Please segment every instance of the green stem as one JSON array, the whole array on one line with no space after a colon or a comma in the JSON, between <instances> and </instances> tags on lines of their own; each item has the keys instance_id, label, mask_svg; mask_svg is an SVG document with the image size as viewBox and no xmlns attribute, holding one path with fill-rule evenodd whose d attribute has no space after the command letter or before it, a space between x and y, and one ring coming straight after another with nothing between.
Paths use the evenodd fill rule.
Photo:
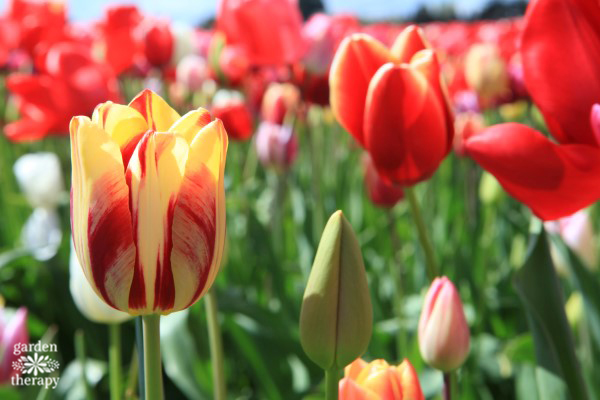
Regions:
<instances>
[{"instance_id":1,"label":"green stem","mask_svg":"<svg viewBox=\"0 0 600 400\"><path fill-rule=\"evenodd\" d=\"M214 394L213 398L216 400L226 400L226 386L224 370L224 362L222 340L220 328L218 320L218 308L216 296L213 289L208 291L205 297L205 305L207 320L211 359L213 374L213 386Z\"/></svg>"},{"instance_id":2,"label":"green stem","mask_svg":"<svg viewBox=\"0 0 600 400\"><path fill-rule=\"evenodd\" d=\"M81 380L84 386L85 394L87 400L93 400L93 394L90 387L86 374L86 362L85 347L84 336L83 331L77 331L75 334L75 344L76 356L81 367Z\"/></svg>"},{"instance_id":3,"label":"green stem","mask_svg":"<svg viewBox=\"0 0 600 400\"><path fill-rule=\"evenodd\" d=\"M444 383L443 392L443 400L451 400L452 398L452 382L451 373L444 373L443 376Z\"/></svg>"},{"instance_id":4,"label":"green stem","mask_svg":"<svg viewBox=\"0 0 600 400\"><path fill-rule=\"evenodd\" d=\"M326 395L325 400L338 400L339 384L339 370L335 366L328 370L325 371L326 389Z\"/></svg>"},{"instance_id":5,"label":"green stem","mask_svg":"<svg viewBox=\"0 0 600 400\"><path fill-rule=\"evenodd\" d=\"M390 264L390 272L394 279L395 286L393 304L394 313L399 322L399 330L396 336L396 343L397 359L404 359L403 354L406 354L407 344L406 330L402 326L404 319L403 306L404 306L403 267L402 263L398 255L398 251L401 246L401 242L398 236L396 225L396 219L392 210L388 210L388 218L390 230L390 237L392 248L392 261Z\"/></svg>"},{"instance_id":6,"label":"green stem","mask_svg":"<svg viewBox=\"0 0 600 400\"><path fill-rule=\"evenodd\" d=\"M132 400L137 399L136 390L136 383L138 383L139 375L138 377L139 365L139 361L137 345L133 347L132 356L129 368L128 379L126 387L124 396L126 400Z\"/></svg>"},{"instance_id":7,"label":"green stem","mask_svg":"<svg viewBox=\"0 0 600 400\"><path fill-rule=\"evenodd\" d=\"M422 213L414 192L414 188L405 186L404 191L410 207L417 230L418 236L426 258L426 268L428 279L432 281L438 276L439 270L436 263L432 244L426 228Z\"/></svg>"},{"instance_id":8,"label":"green stem","mask_svg":"<svg viewBox=\"0 0 600 400\"><path fill-rule=\"evenodd\" d=\"M122 372L121 367L121 343L120 324L114 323L116 324L109 324L109 369L110 391L111 400L120 400L122 396L121 383Z\"/></svg>"},{"instance_id":9,"label":"green stem","mask_svg":"<svg viewBox=\"0 0 600 400\"><path fill-rule=\"evenodd\" d=\"M162 373L160 347L160 315L155 314L143 316L143 332L144 364L145 392L147 400L163 400L163 392Z\"/></svg>"},{"instance_id":10,"label":"green stem","mask_svg":"<svg viewBox=\"0 0 600 400\"><path fill-rule=\"evenodd\" d=\"M145 400L145 386L144 363L144 348L143 337L142 316L135 317L136 346L138 357L138 380L139 396L140 400Z\"/></svg>"}]
</instances>

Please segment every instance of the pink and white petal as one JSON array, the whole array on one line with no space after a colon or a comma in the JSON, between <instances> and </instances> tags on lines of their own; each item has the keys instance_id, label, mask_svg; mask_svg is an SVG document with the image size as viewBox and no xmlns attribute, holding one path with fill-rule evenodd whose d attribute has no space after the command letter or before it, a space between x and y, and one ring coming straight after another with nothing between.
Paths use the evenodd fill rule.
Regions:
<instances>
[{"instance_id":1,"label":"pink and white petal","mask_svg":"<svg viewBox=\"0 0 600 400\"><path fill-rule=\"evenodd\" d=\"M199 109L191 111L186 114L179 119L169 128L168 132L176 133L184 137L188 143L191 143L200 130L210 123L212 118L210 113L206 109L200 108Z\"/></svg>"},{"instance_id":2,"label":"pink and white petal","mask_svg":"<svg viewBox=\"0 0 600 400\"><path fill-rule=\"evenodd\" d=\"M147 122L149 129L160 132L167 132L170 127L180 118L179 114L174 110L158 95L149 89L145 89L130 102L129 106L140 112Z\"/></svg>"},{"instance_id":3,"label":"pink and white petal","mask_svg":"<svg viewBox=\"0 0 600 400\"><path fill-rule=\"evenodd\" d=\"M72 168L71 220L75 249L86 276L92 287L100 297L111 306L124 311L128 308L129 289L133 278L133 267L136 256L136 248L134 243L129 206L129 192L123 172L124 168L119 147L104 130L94 124L86 117L74 117L70 123Z\"/></svg>"},{"instance_id":4,"label":"pink and white petal","mask_svg":"<svg viewBox=\"0 0 600 400\"><path fill-rule=\"evenodd\" d=\"M134 238L138 250L129 300L130 313L147 314L172 309L175 293L171 269L170 256L172 246L171 231L174 207L183 177L189 144L183 138L169 133L156 133L149 130L140 141L132 156L126 172L126 178L130 191Z\"/></svg>"},{"instance_id":5,"label":"pink and white petal","mask_svg":"<svg viewBox=\"0 0 600 400\"><path fill-rule=\"evenodd\" d=\"M185 171L185 175L175 208L173 222L173 248L171 256L176 292L174 311L188 307L200 298L211 286L219 269L222 257L225 238L225 197L223 180L228 139L221 120L215 120L202 129L191 143Z\"/></svg>"}]
</instances>

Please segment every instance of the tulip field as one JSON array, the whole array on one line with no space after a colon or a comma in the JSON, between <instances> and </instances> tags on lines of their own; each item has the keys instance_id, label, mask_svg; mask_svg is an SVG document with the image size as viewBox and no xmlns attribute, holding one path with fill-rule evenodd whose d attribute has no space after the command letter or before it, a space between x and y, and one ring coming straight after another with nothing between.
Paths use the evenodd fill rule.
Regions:
<instances>
[{"instance_id":1,"label":"tulip field","mask_svg":"<svg viewBox=\"0 0 600 400\"><path fill-rule=\"evenodd\" d=\"M600 140L600 3L596 0L530 0L524 15L483 20L367 22L352 14L306 13L306 2L293 0L218 0L214 20L200 27L184 25L125 4L109 5L86 24L70 19L67 3L43 0L8 0L0 15L0 400L200 399L451 400L589 400L600 398L600 279L599 260Z\"/></svg>"}]
</instances>

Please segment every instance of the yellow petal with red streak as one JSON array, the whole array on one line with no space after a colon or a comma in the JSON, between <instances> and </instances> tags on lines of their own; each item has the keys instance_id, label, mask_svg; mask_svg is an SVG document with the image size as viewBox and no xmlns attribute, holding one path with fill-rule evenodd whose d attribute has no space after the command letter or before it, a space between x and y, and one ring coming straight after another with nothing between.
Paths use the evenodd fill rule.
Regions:
<instances>
[{"instance_id":1,"label":"yellow petal with red streak","mask_svg":"<svg viewBox=\"0 0 600 400\"><path fill-rule=\"evenodd\" d=\"M147 122L148 126L148 129L161 132L165 132L180 118L179 114L168 105L159 95L148 89L145 89L129 103L129 107L133 108L139 112Z\"/></svg>"},{"instance_id":2,"label":"yellow petal with red streak","mask_svg":"<svg viewBox=\"0 0 600 400\"><path fill-rule=\"evenodd\" d=\"M191 143L200 130L210 123L212 118L210 113L206 109L200 108L199 109L191 111L186 114L176 121L168 130L170 132L176 133L184 137L188 143Z\"/></svg>"}]
</instances>

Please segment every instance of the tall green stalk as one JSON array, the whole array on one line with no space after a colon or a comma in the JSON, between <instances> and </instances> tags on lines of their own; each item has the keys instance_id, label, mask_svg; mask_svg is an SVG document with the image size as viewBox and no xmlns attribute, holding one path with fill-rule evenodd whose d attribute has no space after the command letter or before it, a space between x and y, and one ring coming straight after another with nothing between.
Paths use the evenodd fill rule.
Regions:
<instances>
[{"instance_id":1,"label":"tall green stalk","mask_svg":"<svg viewBox=\"0 0 600 400\"><path fill-rule=\"evenodd\" d=\"M216 400L226 400L226 386L224 370L224 360L221 333L218 320L218 309L216 296L212 288L205 296L205 305L207 320L209 339L211 359L213 374L213 388L214 393L213 398Z\"/></svg>"},{"instance_id":2,"label":"tall green stalk","mask_svg":"<svg viewBox=\"0 0 600 400\"><path fill-rule=\"evenodd\" d=\"M120 400L122 397L122 391L121 384L122 380L121 357L121 345L120 324L109 324L109 369L110 391L111 400Z\"/></svg>"},{"instance_id":3,"label":"tall green stalk","mask_svg":"<svg viewBox=\"0 0 600 400\"><path fill-rule=\"evenodd\" d=\"M146 400L163 400L163 391L162 372L160 346L160 315L149 315L143 316L143 336L144 358L145 392Z\"/></svg>"},{"instance_id":4,"label":"tall green stalk","mask_svg":"<svg viewBox=\"0 0 600 400\"><path fill-rule=\"evenodd\" d=\"M339 370L334 366L329 370L325 371L326 391L326 400L338 400L339 390Z\"/></svg>"},{"instance_id":5,"label":"tall green stalk","mask_svg":"<svg viewBox=\"0 0 600 400\"><path fill-rule=\"evenodd\" d=\"M425 254L427 276L430 281L432 281L439 275L439 269L436 262L433 247L422 215L421 210L412 187L405 187L404 191L410 207L417 230L419 240Z\"/></svg>"}]
</instances>

